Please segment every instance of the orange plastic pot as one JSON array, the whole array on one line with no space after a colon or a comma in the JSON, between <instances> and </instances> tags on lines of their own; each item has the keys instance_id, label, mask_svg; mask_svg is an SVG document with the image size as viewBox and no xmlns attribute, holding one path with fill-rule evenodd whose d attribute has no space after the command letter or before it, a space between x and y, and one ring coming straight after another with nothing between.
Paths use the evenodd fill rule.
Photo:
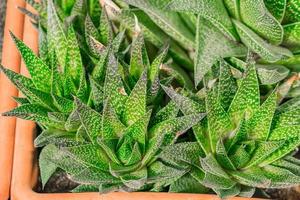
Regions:
<instances>
[{"instance_id":1,"label":"orange plastic pot","mask_svg":"<svg viewBox=\"0 0 300 200\"><path fill-rule=\"evenodd\" d=\"M18 11L17 6L25 6L24 0L8 0L7 3L6 19L4 33L4 40L2 52L2 65L14 71L19 72L20 68L20 57L14 44L9 34L9 30L19 37L22 37L23 34L24 16ZM4 117L0 116L0 183L0 200L7 200L9 197L9 193L11 177L12 170L13 154L15 133L15 129L16 119L13 117ZM7 111L15 107L17 105L12 98L12 96L17 96L18 93L17 90L5 76L1 72L0 79L0 113Z\"/></svg>"},{"instance_id":2,"label":"orange plastic pot","mask_svg":"<svg viewBox=\"0 0 300 200\"><path fill-rule=\"evenodd\" d=\"M35 192L33 188L36 184L38 176L37 158L36 157L35 150L33 142L36 134L35 125L33 122L20 119L17 119L16 128L15 150L14 154L13 171L11 190L11 199L14 200L130 200L134 199L141 200L171 200L220 200L216 195L202 194L186 194L164 193L137 192L133 193L117 192L107 194L91 193L54 193L48 194ZM36 52L38 49L38 38L36 30L31 26L30 22L26 17L25 21L24 36L22 40ZM21 70L21 74L28 75L25 67L22 63ZM250 198L232 198L232 200L244 200Z\"/></svg>"}]
</instances>

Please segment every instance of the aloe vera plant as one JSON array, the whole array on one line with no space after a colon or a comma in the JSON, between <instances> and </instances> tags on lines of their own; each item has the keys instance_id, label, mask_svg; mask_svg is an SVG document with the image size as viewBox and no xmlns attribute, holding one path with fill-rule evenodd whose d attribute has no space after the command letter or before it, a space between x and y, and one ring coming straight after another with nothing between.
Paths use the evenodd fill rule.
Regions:
<instances>
[{"instance_id":1,"label":"aloe vera plant","mask_svg":"<svg viewBox=\"0 0 300 200\"><path fill-rule=\"evenodd\" d=\"M223 198L236 195L245 196L252 196L256 188L279 188L290 187L300 183L299 164L299 160L291 156L300 143L299 115L298 100L292 99L282 104L278 105L277 88L274 89L262 103L259 91L259 83L254 63L247 64L247 74L237 83L230 70L230 65L224 61L220 61L220 68L219 75L213 86L210 84L206 85L206 94L200 103L205 101L205 108L198 102L179 93L175 92L172 88L164 87L165 90L171 98L178 106L183 113L187 115L199 111L207 113L207 117L199 123L193 127L194 134L198 142L183 143L179 143L164 149L160 156L166 162L179 167L184 167L189 166L189 174L201 184L206 187L211 189ZM193 146L193 151L183 146ZM178 185L182 179L178 179Z\"/></svg>"}]
</instances>

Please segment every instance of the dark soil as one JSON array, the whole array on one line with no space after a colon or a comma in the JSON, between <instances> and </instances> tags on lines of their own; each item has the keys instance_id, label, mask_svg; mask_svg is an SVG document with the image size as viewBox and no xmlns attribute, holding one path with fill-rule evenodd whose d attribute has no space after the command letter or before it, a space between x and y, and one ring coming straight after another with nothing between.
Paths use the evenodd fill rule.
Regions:
<instances>
[{"instance_id":1,"label":"dark soil","mask_svg":"<svg viewBox=\"0 0 300 200\"><path fill-rule=\"evenodd\" d=\"M287 200L299 200L300 198L300 186L295 187L286 189L267 189L266 192L272 199Z\"/></svg>"},{"instance_id":2,"label":"dark soil","mask_svg":"<svg viewBox=\"0 0 300 200\"><path fill-rule=\"evenodd\" d=\"M71 192L71 190L78 186L78 184L70 180L65 172L60 171L58 172L53 174L52 176L47 183L43 189L40 180L39 183L35 190L35 191L43 193L60 193Z\"/></svg>"}]
</instances>

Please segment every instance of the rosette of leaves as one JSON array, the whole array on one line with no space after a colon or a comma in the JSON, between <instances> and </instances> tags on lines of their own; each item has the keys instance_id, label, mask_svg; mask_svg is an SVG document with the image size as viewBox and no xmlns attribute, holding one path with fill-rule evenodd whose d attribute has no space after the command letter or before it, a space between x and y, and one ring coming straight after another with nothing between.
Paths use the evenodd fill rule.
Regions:
<instances>
[{"instance_id":1,"label":"rosette of leaves","mask_svg":"<svg viewBox=\"0 0 300 200\"><path fill-rule=\"evenodd\" d=\"M291 99L282 104L278 104L277 87L262 101L259 91L259 84L255 67L253 63L247 64L247 71L244 77L238 81L233 77L229 65L222 60L218 77L214 82L213 87L211 81L207 84L203 101L205 101L206 118L193 127L194 134L198 142L179 143L168 147L159 155L164 161L178 167L190 166L189 174L202 185L211 189L221 197L224 198L237 195L250 197L254 194L255 188L284 188L300 184L300 161L292 156L294 151L300 144L300 131L299 98ZM172 88L164 87L164 89L185 115L200 111L201 104L197 101L175 92ZM186 185L181 178L176 181L176 185Z\"/></svg>"},{"instance_id":2,"label":"rosette of leaves","mask_svg":"<svg viewBox=\"0 0 300 200\"><path fill-rule=\"evenodd\" d=\"M192 59L194 59L194 77L196 86L200 83L205 75L218 60L219 58L242 57L246 55L245 47L256 53L260 64L264 64L263 69L259 75L262 75L262 79L267 76L272 76L277 73L280 76L285 76L289 71L286 67L298 71L297 65L299 62L298 54L299 44L299 21L298 17L300 12L299 8L299 1L295 0L246 0L241 2L233 0L217 1L219 0L194 0L190 1L180 0L152 0L148 1L126 0L124 1L130 5L141 10L168 35L176 41L182 42L190 38L189 34L178 28L179 23L173 23L176 16L180 16L185 21L189 28L185 28L186 31L191 30L195 42L190 46L188 42L184 42L192 49L195 49L196 54L190 54ZM277 79L272 80L264 80L263 84L273 84Z\"/></svg>"},{"instance_id":3,"label":"rosette of leaves","mask_svg":"<svg viewBox=\"0 0 300 200\"><path fill-rule=\"evenodd\" d=\"M109 62L107 70L103 89L105 98L102 112L98 112L77 98L75 100L75 107L70 117L74 119L68 122L68 133L76 136L74 143L64 143L53 141L42 150L39 161L43 185L58 167L69 174L70 179L80 184L74 191L92 191L97 190L104 192L118 190L135 191L147 189L158 183L162 186L168 185L172 181L187 172L185 169L176 169L164 164L158 160L158 156L163 148L175 142L177 138L201 119L205 115L196 113L184 116L178 116L178 109L172 101L161 109L157 109L154 103L150 105L147 103L150 96L148 87L151 75L146 67L142 72L131 90L126 89L119 72L118 63L113 55L109 54ZM43 134L35 141L38 146L40 141L44 141L43 137L47 137L47 134Z\"/></svg>"},{"instance_id":4,"label":"rosette of leaves","mask_svg":"<svg viewBox=\"0 0 300 200\"><path fill-rule=\"evenodd\" d=\"M49 1L48 8L48 35L40 34L39 42L39 56L35 55L33 51L11 33L12 38L15 42L18 49L30 74L30 78L24 76L1 66L2 71L22 93L25 97L13 97L20 105L16 108L3 114L6 116L14 116L37 122L48 137L44 142L48 142L61 137L61 143L65 142L70 136L70 134L61 134L63 130L69 130L69 127L65 125L74 118L68 118L74 107L74 97L76 97L85 103L98 110L102 110L103 88L105 71L107 64L107 59L108 51L118 51L123 39L123 33L118 34L113 40L109 38L108 47L96 45L101 43L96 38L89 45L96 53L92 60L96 63L92 65L82 55L82 50L81 46L82 42L78 41L75 31L72 25L64 26L57 14L52 1ZM61 130L56 133L48 130Z\"/></svg>"},{"instance_id":5,"label":"rosette of leaves","mask_svg":"<svg viewBox=\"0 0 300 200\"><path fill-rule=\"evenodd\" d=\"M97 26L101 24L99 19L103 19L105 13L103 13L100 4L98 0L43 0L39 1L33 0L23 0L28 4L34 8L38 13L33 13L25 8L19 7L19 10L31 18L34 25L39 26L39 23L43 28L47 28L48 10L48 3L50 2L54 6L57 11L57 14L62 21L66 21L68 23L72 23L78 28L83 28L84 22L87 15L91 17L92 21L97 24Z\"/></svg>"}]
</instances>

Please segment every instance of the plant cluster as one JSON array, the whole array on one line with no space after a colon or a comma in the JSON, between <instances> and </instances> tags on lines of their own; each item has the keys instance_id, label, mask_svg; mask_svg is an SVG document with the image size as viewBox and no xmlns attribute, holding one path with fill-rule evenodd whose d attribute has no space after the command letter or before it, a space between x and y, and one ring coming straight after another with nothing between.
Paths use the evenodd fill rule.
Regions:
<instances>
[{"instance_id":1,"label":"plant cluster","mask_svg":"<svg viewBox=\"0 0 300 200\"><path fill-rule=\"evenodd\" d=\"M296 80L299 48L299 35L300 11L297 6L300 2L292 0L254 0L223 0L190 0L114 0L44 0L39 3L32 0L25 0L38 11L37 15L23 8L19 9L31 17L39 33L39 56L35 55L20 39L11 34L30 74L30 79L1 66L2 71L25 96L14 98L20 106L3 114L34 121L40 126L41 132L34 141L36 147L42 148L38 159L43 187L52 175L60 170L66 172L71 180L80 184L72 192L98 191L102 193L113 191L156 191L199 193L215 192L222 198L237 196L251 197L257 188L277 188L290 187L300 183L300 162L293 155L300 143L299 84Z\"/></svg>"}]
</instances>

